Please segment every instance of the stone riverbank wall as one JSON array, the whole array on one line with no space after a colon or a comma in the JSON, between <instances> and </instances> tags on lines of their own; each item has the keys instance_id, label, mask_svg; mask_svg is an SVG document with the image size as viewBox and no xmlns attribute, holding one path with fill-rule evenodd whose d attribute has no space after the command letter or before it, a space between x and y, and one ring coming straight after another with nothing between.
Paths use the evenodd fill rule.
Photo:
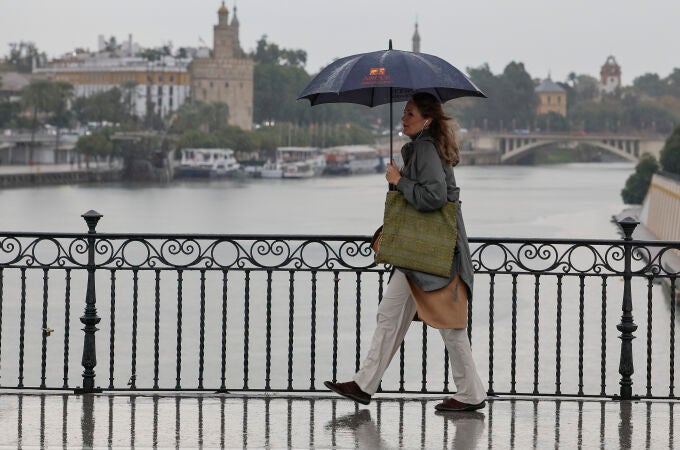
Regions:
<instances>
[{"instance_id":1,"label":"stone riverbank wall","mask_svg":"<svg viewBox=\"0 0 680 450\"><path fill-rule=\"evenodd\" d=\"M0 188L23 187L30 186L51 185L117 181L121 179L122 173L120 169L114 169L110 170L78 171L56 172L51 172L47 171L43 172L25 173L0 173Z\"/></svg>"}]
</instances>

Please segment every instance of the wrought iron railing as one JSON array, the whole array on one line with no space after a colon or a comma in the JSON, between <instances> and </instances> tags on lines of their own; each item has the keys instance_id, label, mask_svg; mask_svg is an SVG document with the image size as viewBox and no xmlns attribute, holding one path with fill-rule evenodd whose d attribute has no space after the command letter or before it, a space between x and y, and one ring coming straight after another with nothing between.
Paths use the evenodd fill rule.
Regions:
<instances>
[{"instance_id":1,"label":"wrought iron railing","mask_svg":"<svg viewBox=\"0 0 680 450\"><path fill-rule=\"evenodd\" d=\"M88 225L88 234L0 233L0 389L64 389L82 392L132 390L267 391L309 392L318 390L322 379L348 379L360 365L363 344L371 337L376 308L389 277L389 268L374 264L367 236L305 236L107 234L95 233L100 215L93 210L83 215ZM473 301L469 304L468 329L477 363L492 395L675 398L675 337L679 242L638 241L631 238L636 222L623 220L624 240L579 240L470 238L476 275ZM412 327L397 357L383 379L381 392L444 393L453 389L446 351L432 329L422 325ZM82 334L74 330L78 320L84 325Z\"/></svg>"}]
</instances>

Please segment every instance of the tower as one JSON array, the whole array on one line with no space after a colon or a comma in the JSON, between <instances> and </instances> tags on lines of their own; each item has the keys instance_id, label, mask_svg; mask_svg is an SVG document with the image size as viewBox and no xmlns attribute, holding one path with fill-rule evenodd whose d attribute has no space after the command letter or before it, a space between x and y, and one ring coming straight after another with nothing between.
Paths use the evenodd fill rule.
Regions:
<instances>
[{"instance_id":1,"label":"tower","mask_svg":"<svg viewBox=\"0 0 680 450\"><path fill-rule=\"evenodd\" d=\"M608 93L611 93L621 86L621 69L614 57L614 56L609 55L605 63L601 68L600 77L601 75L600 82L602 90Z\"/></svg>"},{"instance_id":2,"label":"tower","mask_svg":"<svg viewBox=\"0 0 680 450\"><path fill-rule=\"evenodd\" d=\"M420 51L420 43L421 39L418 30L418 24L416 19L414 33L412 39L412 52L417 53L421 52Z\"/></svg>"},{"instance_id":3,"label":"tower","mask_svg":"<svg viewBox=\"0 0 680 450\"><path fill-rule=\"evenodd\" d=\"M239 32L240 24L236 16L236 7L230 24L229 21L229 12L223 1L218 11L218 22L213 28L213 49L212 56L208 58L194 58L191 64L191 87L193 100L207 102L222 102L227 104L229 108L229 116L228 123L249 131L252 126L253 104L253 83L254 63L247 56L240 46L239 39Z\"/></svg>"}]
</instances>

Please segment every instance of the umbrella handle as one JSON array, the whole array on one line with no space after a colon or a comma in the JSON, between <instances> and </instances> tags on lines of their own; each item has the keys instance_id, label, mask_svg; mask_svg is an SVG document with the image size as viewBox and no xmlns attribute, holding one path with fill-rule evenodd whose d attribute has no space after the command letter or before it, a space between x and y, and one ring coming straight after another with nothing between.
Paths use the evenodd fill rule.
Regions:
<instances>
[{"instance_id":1,"label":"umbrella handle","mask_svg":"<svg viewBox=\"0 0 680 450\"><path fill-rule=\"evenodd\" d=\"M394 88L390 87L389 92L389 118L390 140L389 159L388 164L391 164L393 160L393 107L392 109L393 103L393 89ZM393 184L388 184L388 190L391 191L396 190L396 186L392 185ZM390 50L392 47L391 38L389 44Z\"/></svg>"}]
</instances>

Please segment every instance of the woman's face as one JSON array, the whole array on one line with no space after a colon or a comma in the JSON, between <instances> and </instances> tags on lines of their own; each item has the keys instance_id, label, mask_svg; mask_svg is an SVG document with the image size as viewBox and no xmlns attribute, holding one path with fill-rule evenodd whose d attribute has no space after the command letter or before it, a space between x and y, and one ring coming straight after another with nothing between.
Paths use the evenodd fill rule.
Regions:
<instances>
[{"instance_id":1,"label":"woman's face","mask_svg":"<svg viewBox=\"0 0 680 450\"><path fill-rule=\"evenodd\" d=\"M403 133L412 138L417 135L430 124L430 120L422 116L417 106L413 100L409 100L406 105L402 117Z\"/></svg>"}]
</instances>

